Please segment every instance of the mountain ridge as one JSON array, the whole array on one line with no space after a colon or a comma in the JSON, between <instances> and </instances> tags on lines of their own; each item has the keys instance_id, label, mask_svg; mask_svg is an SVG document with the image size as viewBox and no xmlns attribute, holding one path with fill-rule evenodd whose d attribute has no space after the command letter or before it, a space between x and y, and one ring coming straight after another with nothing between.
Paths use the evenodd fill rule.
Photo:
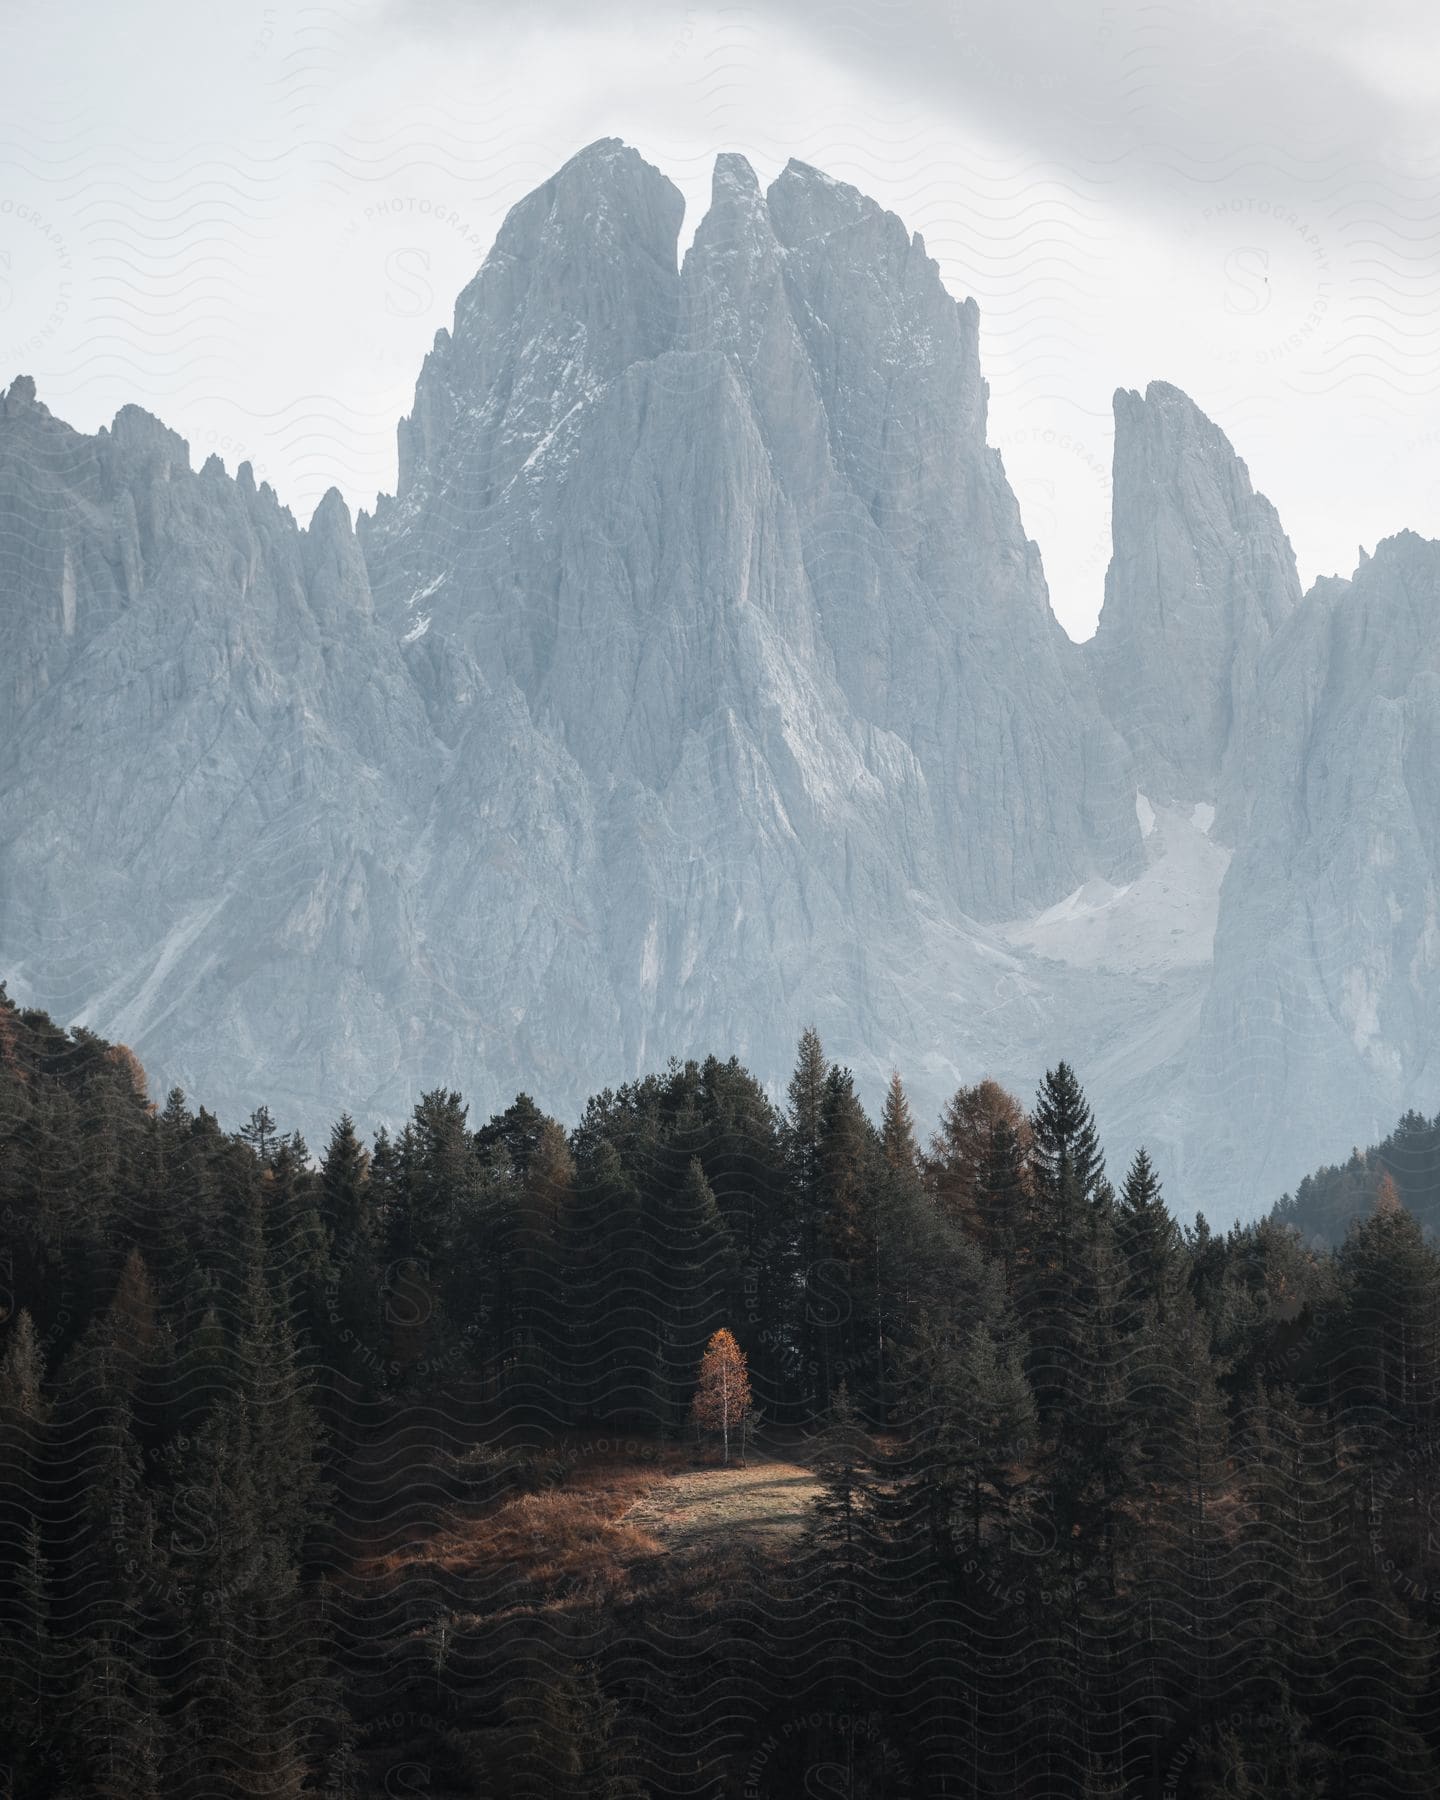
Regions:
<instances>
[{"instance_id":1,"label":"mountain ridge","mask_svg":"<svg viewBox=\"0 0 1440 1800\"><path fill-rule=\"evenodd\" d=\"M0 949L17 992L132 1043L147 1066L234 1106L288 1090L307 1129L321 1103L398 1120L422 1087L451 1084L497 1105L529 1086L557 1111L664 1058L727 1043L774 1086L812 1019L873 1099L896 1064L929 1114L959 1081L992 1071L1024 1090L1061 1054L1081 1067L1116 1146L1150 1142L1185 1211L1257 1213L1328 1151L1327 1131L1365 1142L1423 1092L1426 1038L1440 1018L1433 918L1439 806L1423 767L1433 727L1424 609L1440 573L1419 537L1302 596L1288 539L1222 431L1169 383L1117 394L1115 550L1097 637L1075 646L1054 618L1040 560L987 433L976 302L950 297L918 234L857 191L793 160L764 192L743 157L718 159L709 208L681 260L679 190L613 138L586 148L514 207L423 364L399 437L398 491L355 519L333 488L303 528L249 470L190 469L185 441L133 406L89 439L54 420L22 377L0 403L0 558L15 649L0 715ZM1315 823L1304 745L1357 731L1389 822L1397 879L1378 883L1359 835L1339 869L1324 853L1359 792L1335 787ZM1286 920L1295 869L1354 895L1319 959ZM1307 1098L1287 1073L1296 1033L1344 1073ZM1374 627L1363 680L1343 623L1358 607Z\"/></svg>"}]
</instances>

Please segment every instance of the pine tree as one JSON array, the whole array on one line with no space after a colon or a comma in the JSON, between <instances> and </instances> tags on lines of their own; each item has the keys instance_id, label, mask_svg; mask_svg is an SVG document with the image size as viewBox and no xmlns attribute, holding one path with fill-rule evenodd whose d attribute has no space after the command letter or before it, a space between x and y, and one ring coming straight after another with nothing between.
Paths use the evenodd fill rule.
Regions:
<instances>
[{"instance_id":1,"label":"pine tree","mask_svg":"<svg viewBox=\"0 0 1440 1800\"><path fill-rule=\"evenodd\" d=\"M1232 1482L1226 1409L1209 1355L1208 1328L1194 1304L1180 1304L1167 1321L1154 1360L1140 1365L1148 1387L1149 1408L1141 1410L1142 1430L1134 1456L1138 1490L1148 1501L1139 1511L1146 1537L1131 1559L1139 1575L1134 1605L1142 1605L1155 1652L1178 1631L1189 1652L1178 1672L1204 1711L1218 1704L1232 1673L1232 1638L1241 1625L1234 1594L1223 1584L1226 1572L1235 1566L1226 1504Z\"/></svg>"},{"instance_id":2,"label":"pine tree","mask_svg":"<svg viewBox=\"0 0 1440 1800\"><path fill-rule=\"evenodd\" d=\"M258 1204L252 1213L247 1248L247 1266L235 1351L237 1381L233 1396L244 1404L256 1438L250 1468L265 1533L279 1544L288 1558L297 1562L324 1498L321 1482L322 1446L315 1408L315 1375L297 1347L288 1309L274 1291Z\"/></svg>"},{"instance_id":3,"label":"pine tree","mask_svg":"<svg viewBox=\"0 0 1440 1800\"><path fill-rule=\"evenodd\" d=\"M1036 1394L1042 1427L1054 1428L1066 1412L1074 1387L1082 1324L1080 1305L1081 1259L1097 1215L1113 1205L1091 1111L1069 1065L1063 1062L1047 1074L1039 1091L1032 1121L1031 1207L1025 1269L1019 1299L1031 1346L1027 1365Z\"/></svg>"},{"instance_id":4,"label":"pine tree","mask_svg":"<svg viewBox=\"0 0 1440 1800\"><path fill-rule=\"evenodd\" d=\"M1440 1368L1437 1364L1437 1328L1440 1324L1440 1254L1427 1242L1418 1221L1406 1209L1378 1208L1351 1229L1337 1259L1344 1313L1337 1327L1330 1386L1357 1424L1375 1441L1389 1434L1433 1425L1440 1414Z\"/></svg>"},{"instance_id":5,"label":"pine tree","mask_svg":"<svg viewBox=\"0 0 1440 1800\"><path fill-rule=\"evenodd\" d=\"M826 1077L823 1102L818 1203L818 1258L806 1270L806 1323L815 1383L811 1406L821 1414L830 1404L837 1366L858 1367L868 1360L874 1341L873 1325L876 1302L874 1287L878 1245L884 1234L884 1203L894 1176L882 1155L876 1135L858 1099L850 1070L835 1066Z\"/></svg>"},{"instance_id":6,"label":"pine tree","mask_svg":"<svg viewBox=\"0 0 1440 1800\"><path fill-rule=\"evenodd\" d=\"M524 1160L519 1166L520 1190L514 1213L514 1250L511 1270L515 1359L510 1388L516 1396L528 1387L535 1406L553 1407L553 1390L564 1362L564 1335L561 1245L563 1221L572 1202L576 1171L563 1128L555 1120L543 1117L527 1138Z\"/></svg>"},{"instance_id":7,"label":"pine tree","mask_svg":"<svg viewBox=\"0 0 1440 1800\"><path fill-rule=\"evenodd\" d=\"M1058 1422L1058 1438L1048 1461L1055 1522L1076 1570L1091 1562L1102 1571L1106 1596L1113 1599L1119 1589L1120 1539L1135 1473L1135 1455L1140 1422L1130 1347L1122 1333L1124 1268L1107 1215L1095 1216L1078 1255L1081 1281L1073 1364L1065 1373L1066 1410Z\"/></svg>"},{"instance_id":8,"label":"pine tree","mask_svg":"<svg viewBox=\"0 0 1440 1800\"><path fill-rule=\"evenodd\" d=\"M1179 1232L1165 1205L1158 1177L1143 1146L1136 1152L1117 1202L1116 1232L1118 1245L1127 1265L1127 1329L1137 1329L1145 1307L1153 1307L1161 1322L1173 1305L1183 1277Z\"/></svg>"},{"instance_id":9,"label":"pine tree","mask_svg":"<svg viewBox=\"0 0 1440 1800\"><path fill-rule=\"evenodd\" d=\"M262 1164L268 1161L277 1143L279 1136L278 1129L268 1107L263 1104L253 1110L246 1122L239 1130L239 1138L251 1147Z\"/></svg>"},{"instance_id":10,"label":"pine tree","mask_svg":"<svg viewBox=\"0 0 1440 1800\"><path fill-rule=\"evenodd\" d=\"M788 1085L784 1140L788 1209L793 1219L795 1258L794 1290L798 1297L798 1317L785 1321L780 1330L793 1338L801 1369L818 1368L820 1356L819 1331L823 1315L813 1292L823 1273L821 1269L824 1221L823 1164L828 1068L818 1035L811 1026L801 1034L795 1068Z\"/></svg>"},{"instance_id":11,"label":"pine tree","mask_svg":"<svg viewBox=\"0 0 1440 1800\"><path fill-rule=\"evenodd\" d=\"M104 1631L76 1645L77 1688L71 1700L67 1736L77 1771L92 1793L103 1796L134 1796L134 1800L161 1800L162 1737L155 1691L140 1656L114 1635Z\"/></svg>"},{"instance_id":12,"label":"pine tree","mask_svg":"<svg viewBox=\"0 0 1440 1800\"><path fill-rule=\"evenodd\" d=\"M1063 1061L1047 1074L1039 1090L1032 1120L1032 1162L1038 1203L1062 1249L1074 1245L1086 1213L1104 1205L1110 1195L1093 1115L1071 1067Z\"/></svg>"},{"instance_id":13,"label":"pine tree","mask_svg":"<svg viewBox=\"0 0 1440 1800\"><path fill-rule=\"evenodd\" d=\"M572 1333L567 1388L579 1413L656 1428L667 1412L659 1312L666 1271L661 1267L653 1196L643 1192L638 1177L653 1168L649 1153L633 1176L615 1143L603 1138L579 1165L572 1211L562 1230L567 1311Z\"/></svg>"},{"instance_id":14,"label":"pine tree","mask_svg":"<svg viewBox=\"0 0 1440 1800\"><path fill-rule=\"evenodd\" d=\"M466 1270L453 1285L456 1289L480 1300L470 1308L474 1355L483 1367L490 1365L497 1390L506 1391L521 1351L524 1330L519 1316L525 1304L519 1292L524 1251L521 1236L527 1171L537 1149L545 1118L528 1094L520 1094L506 1111L491 1118L473 1137L478 1181L475 1211L462 1222L456 1249L458 1264Z\"/></svg>"},{"instance_id":15,"label":"pine tree","mask_svg":"<svg viewBox=\"0 0 1440 1800\"><path fill-rule=\"evenodd\" d=\"M58 1586L72 1609L67 1616L76 1637L119 1629L135 1603L138 1587L151 1561L154 1526L152 1498L144 1477L144 1461L134 1433L129 1386L131 1372L124 1357L117 1353L113 1320L108 1313L94 1318L61 1367L46 1456L53 1466L47 1493L64 1523L56 1541Z\"/></svg>"},{"instance_id":16,"label":"pine tree","mask_svg":"<svg viewBox=\"0 0 1440 1800\"><path fill-rule=\"evenodd\" d=\"M885 1159L892 1169L907 1176L914 1176L919 1166L919 1150L915 1135L913 1116L898 1070L891 1074L882 1115L881 1142Z\"/></svg>"},{"instance_id":17,"label":"pine tree","mask_svg":"<svg viewBox=\"0 0 1440 1800\"><path fill-rule=\"evenodd\" d=\"M438 1089L423 1094L399 1140L387 1145L383 1167L379 1141L371 1176L380 1176L387 1258L384 1307L390 1334L390 1355L411 1379L421 1364L430 1379L450 1364L459 1336L470 1321L475 1281L473 1248L478 1221L481 1172L467 1123L467 1108L458 1092Z\"/></svg>"},{"instance_id":18,"label":"pine tree","mask_svg":"<svg viewBox=\"0 0 1440 1800\"><path fill-rule=\"evenodd\" d=\"M347 1112L333 1128L321 1167L317 1203L321 1228L325 1234L332 1282L320 1335L332 1364L368 1388L373 1385L371 1361L365 1353L376 1337L379 1320L380 1230L370 1179L371 1161Z\"/></svg>"},{"instance_id":19,"label":"pine tree","mask_svg":"<svg viewBox=\"0 0 1440 1800\"><path fill-rule=\"evenodd\" d=\"M108 1312L118 1374L128 1398L142 1417L153 1417L158 1411L157 1389L169 1371L159 1367L163 1353L156 1298L149 1272L138 1249L132 1249L125 1260Z\"/></svg>"},{"instance_id":20,"label":"pine tree","mask_svg":"<svg viewBox=\"0 0 1440 1800\"><path fill-rule=\"evenodd\" d=\"M32 1518L18 1530L12 1562L7 1544L7 1567L0 1613L0 1747L13 1774L18 1763L31 1761L46 1732L53 1726L53 1706L56 1681L49 1587L50 1572L44 1557L39 1526Z\"/></svg>"},{"instance_id":21,"label":"pine tree","mask_svg":"<svg viewBox=\"0 0 1440 1800\"><path fill-rule=\"evenodd\" d=\"M788 1086L787 1134L792 1177L802 1189L811 1186L818 1180L821 1136L823 1128L826 1080L829 1070L818 1035L813 1027L806 1027L799 1042L796 1064Z\"/></svg>"}]
</instances>

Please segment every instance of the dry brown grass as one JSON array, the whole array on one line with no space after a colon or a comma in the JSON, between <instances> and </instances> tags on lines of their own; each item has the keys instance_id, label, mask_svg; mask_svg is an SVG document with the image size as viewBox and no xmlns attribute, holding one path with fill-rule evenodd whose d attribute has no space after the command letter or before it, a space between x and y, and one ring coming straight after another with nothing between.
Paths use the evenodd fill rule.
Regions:
<instances>
[{"instance_id":1,"label":"dry brown grass","mask_svg":"<svg viewBox=\"0 0 1440 1800\"><path fill-rule=\"evenodd\" d=\"M459 1524L454 1531L431 1546L431 1554L449 1566L462 1566L467 1570L505 1569L548 1588L578 1577L608 1585L621 1583L629 1565L660 1550L655 1538L639 1526L621 1519L636 1485L613 1480L600 1487L522 1495L510 1500L486 1520Z\"/></svg>"},{"instance_id":2,"label":"dry brown grass","mask_svg":"<svg viewBox=\"0 0 1440 1800\"><path fill-rule=\"evenodd\" d=\"M483 1510L465 1509L449 1512L421 1543L375 1554L367 1564L371 1578L401 1577L420 1563L439 1574L464 1577L503 1577L516 1584L551 1590L581 1579L606 1585L623 1583L629 1566L662 1548L654 1536L635 1523L621 1520L633 1503L655 1485L662 1457L642 1461L581 1453L561 1487L515 1495Z\"/></svg>"},{"instance_id":3,"label":"dry brown grass","mask_svg":"<svg viewBox=\"0 0 1440 1800\"><path fill-rule=\"evenodd\" d=\"M693 1446L645 1444L576 1438L559 1447L565 1475L559 1486L446 1509L404 1543L373 1540L353 1565L353 1577L373 1594L405 1590L418 1581L440 1584L468 1612L475 1607L496 1617L507 1611L631 1593L661 1578L659 1560L668 1552L703 1552L720 1563L727 1554L770 1556L793 1542L809 1518L809 1503L819 1488L813 1472L791 1457L804 1452L800 1445L772 1445L748 1466L697 1465Z\"/></svg>"}]
</instances>

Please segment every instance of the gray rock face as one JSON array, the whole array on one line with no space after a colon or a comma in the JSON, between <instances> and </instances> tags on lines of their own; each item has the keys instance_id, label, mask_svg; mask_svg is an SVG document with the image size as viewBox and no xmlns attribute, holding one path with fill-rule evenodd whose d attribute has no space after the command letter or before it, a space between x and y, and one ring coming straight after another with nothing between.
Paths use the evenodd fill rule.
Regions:
<instances>
[{"instance_id":1,"label":"gray rock face","mask_svg":"<svg viewBox=\"0 0 1440 1800\"><path fill-rule=\"evenodd\" d=\"M913 884L943 880L948 903L992 919L1050 900L1095 872L1124 873L1140 866L1127 757L1089 692L1074 649L1052 616L1039 561L986 432L975 306L952 301L918 239L858 192L793 162L764 197L742 158L720 159L711 209L678 270L679 193L635 153L610 140L589 148L514 209L420 376L413 415L401 428L402 491L363 533L373 584L399 632L426 631L518 689L591 780L633 779L655 794L667 788L696 734L761 734L760 762L777 775L786 809L808 818L807 856L859 794L853 758L904 771L905 787L882 810L926 817L922 842L882 843L869 826L851 838ZM724 779L698 815L718 825L734 795ZM734 860L708 830L696 853Z\"/></svg>"},{"instance_id":2,"label":"gray rock face","mask_svg":"<svg viewBox=\"0 0 1440 1800\"><path fill-rule=\"evenodd\" d=\"M1222 892L1211 985L1184 1080L1197 1116L1210 1121L1196 1178L1210 1189L1275 1192L1316 1159L1307 1147L1324 1141L1336 1156L1383 1136L1407 1107L1436 1108L1440 1002L1440 545L1407 532L1382 542L1349 581L1321 580L1271 644L1258 669L1255 702L1229 772L1222 820L1240 842Z\"/></svg>"},{"instance_id":3,"label":"gray rock face","mask_svg":"<svg viewBox=\"0 0 1440 1800\"><path fill-rule=\"evenodd\" d=\"M1083 652L1061 631L987 426L975 304L951 299L917 236L853 189L795 162L763 193L743 158L719 159L710 209L678 267L679 192L630 149L606 139L517 204L424 365L400 440L399 490L354 530L333 492L304 531L248 471L191 470L184 442L134 407L91 439L54 420L22 379L0 404L0 965L18 996L132 1044L160 1089L178 1080L233 1123L263 1098L314 1137L346 1106L367 1126L401 1117L425 1087L458 1085L480 1115L527 1087L555 1112L672 1056L734 1051L778 1090L809 1021L873 1099L898 1065L922 1116L987 1070L1026 1092L1060 1055L1080 1067L1116 1159L1149 1140L1186 1210L1253 1211L1375 1113L1379 1126L1423 1083L1424 1042L1434 1040L1434 659L1423 639L1438 547L1398 539L1355 577L1298 600L1288 543L1221 433L1173 388L1117 398L1115 557L1099 634Z\"/></svg>"},{"instance_id":4,"label":"gray rock face","mask_svg":"<svg viewBox=\"0 0 1440 1800\"><path fill-rule=\"evenodd\" d=\"M194 474L183 441L134 407L91 439L60 423L17 381L0 410L0 596L7 636L0 757L0 939L17 994L31 994L65 1020L87 1021L148 1053L161 1080L179 1080L234 1110L264 1085L285 1091L308 1125L339 1087L366 1099L398 1026L375 997L400 994L413 946L396 892L425 784L426 719L391 638L376 625L363 564L339 495L329 496L306 535L245 466L232 481L214 459ZM374 1021L357 1056L357 1021Z\"/></svg>"},{"instance_id":5,"label":"gray rock face","mask_svg":"<svg viewBox=\"0 0 1440 1800\"><path fill-rule=\"evenodd\" d=\"M1253 706L1256 674L1264 647L1300 601L1300 588L1291 546L1269 501L1253 491L1246 468L1222 432L1177 388L1153 381L1144 394L1116 392L1112 529L1113 552L1099 625L1086 650L1105 706L1134 753L1141 788L1152 801L1215 803L1227 749Z\"/></svg>"}]
</instances>

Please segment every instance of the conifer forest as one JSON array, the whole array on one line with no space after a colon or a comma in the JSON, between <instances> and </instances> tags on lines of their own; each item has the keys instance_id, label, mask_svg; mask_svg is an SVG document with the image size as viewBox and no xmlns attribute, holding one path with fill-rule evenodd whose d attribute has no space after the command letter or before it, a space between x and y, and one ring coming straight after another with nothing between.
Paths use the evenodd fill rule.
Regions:
<instances>
[{"instance_id":1,"label":"conifer forest","mask_svg":"<svg viewBox=\"0 0 1440 1800\"><path fill-rule=\"evenodd\" d=\"M808 1030L778 1106L734 1058L684 1062L593 1098L569 1130L526 1094L484 1121L454 1091L427 1092L402 1130L367 1139L348 1116L312 1147L262 1107L235 1133L184 1092L152 1097L131 1052L5 999L0 1006L0 1609L0 1759L11 1796L478 1796L626 1800L652 1796L1249 1797L1425 1795L1440 1791L1436 1670L1440 1521L1440 1123L1409 1116L1382 1146L1311 1178L1268 1217L1222 1234L1174 1217L1145 1152L1111 1170L1077 1072L1060 1062L1025 1100L988 1081L960 1089L930 1131L895 1076L878 1121Z\"/></svg>"}]
</instances>

